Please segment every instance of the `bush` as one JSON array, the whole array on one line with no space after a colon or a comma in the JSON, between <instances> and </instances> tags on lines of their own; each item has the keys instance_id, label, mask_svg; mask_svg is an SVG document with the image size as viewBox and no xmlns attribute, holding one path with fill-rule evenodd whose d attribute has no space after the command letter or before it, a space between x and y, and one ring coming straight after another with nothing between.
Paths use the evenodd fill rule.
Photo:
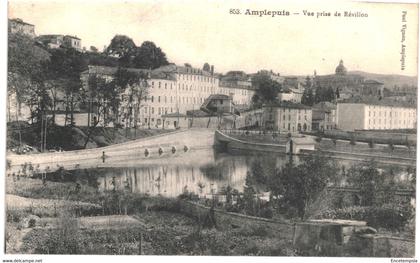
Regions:
<instances>
[{"instance_id":1,"label":"bush","mask_svg":"<svg viewBox=\"0 0 420 263\"><path fill-rule=\"evenodd\" d=\"M262 208L258 213L258 217L261 217L271 219L273 216L273 212L271 208L267 207L266 208Z\"/></svg>"},{"instance_id":2,"label":"bush","mask_svg":"<svg viewBox=\"0 0 420 263\"><path fill-rule=\"evenodd\" d=\"M412 209L408 206L393 206L388 204L380 207L362 207L356 206L339 209L325 211L319 218L343 219L354 220L361 220L366 221L368 225L377 228L385 228L391 230L398 230L404 227L408 223L412 216Z\"/></svg>"}]
</instances>

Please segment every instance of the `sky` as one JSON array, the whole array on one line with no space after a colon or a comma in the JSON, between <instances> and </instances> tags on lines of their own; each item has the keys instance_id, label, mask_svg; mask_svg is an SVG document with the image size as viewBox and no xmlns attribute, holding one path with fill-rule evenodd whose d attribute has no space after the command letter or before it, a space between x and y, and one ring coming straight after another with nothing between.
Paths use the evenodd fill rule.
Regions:
<instances>
[{"instance_id":1,"label":"sky","mask_svg":"<svg viewBox=\"0 0 420 263\"><path fill-rule=\"evenodd\" d=\"M10 0L8 6L8 18L20 18L29 23L34 24L36 34L65 34L76 35L82 39L82 47L96 46L100 51L117 34L127 35L139 46L144 41L152 41L164 51L170 61L178 64L189 63L196 67L202 67L205 62L215 66L215 71L222 73L232 70L241 70L250 73L263 69L272 70L283 75L312 75L315 69L318 75L332 74L341 59L348 70L359 70L372 73L397 74L413 76L417 75L418 6L414 4L327 2L323 4L307 2L302 3L263 1L211 1L203 0L153 1L71 0L67 1L55 0ZM288 11L291 16L257 16L245 14L247 9ZM344 11L367 14L367 17L344 17ZM401 56L402 44L405 45L405 69L401 70ZM402 43L402 30L403 24L407 25L404 42ZM316 17L318 12L328 12L332 15ZM241 14L230 14L230 9L239 9ZM402 22L402 11L407 11L406 22ZM305 16L303 10L314 12L314 16ZM333 16L336 11L342 13L341 17Z\"/></svg>"}]
</instances>

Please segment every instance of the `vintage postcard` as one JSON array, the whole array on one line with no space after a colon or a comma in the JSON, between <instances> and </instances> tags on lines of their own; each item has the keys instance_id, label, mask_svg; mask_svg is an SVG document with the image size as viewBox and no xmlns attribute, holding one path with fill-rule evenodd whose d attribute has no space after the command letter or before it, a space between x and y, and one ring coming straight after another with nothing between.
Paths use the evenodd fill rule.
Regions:
<instances>
[{"instance_id":1,"label":"vintage postcard","mask_svg":"<svg viewBox=\"0 0 420 263\"><path fill-rule=\"evenodd\" d=\"M4 176L4 262L24 262L16 255L33 255L33 262L49 261L48 255L139 255L237 256L316 257L355 257L384 258L387 262L415 262L418 53L418 3L336 2L214 1L204 0L151 1L9 0L7 4L7 95L5 106L6 150ZM394 258L412 258L399 261Z\"/></svg>"}]
</instances>

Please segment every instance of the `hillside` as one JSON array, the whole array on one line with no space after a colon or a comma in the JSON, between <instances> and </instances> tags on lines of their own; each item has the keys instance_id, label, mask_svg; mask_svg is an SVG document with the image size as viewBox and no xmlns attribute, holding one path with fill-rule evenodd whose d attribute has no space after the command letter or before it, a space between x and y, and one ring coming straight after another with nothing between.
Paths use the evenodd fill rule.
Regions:
<instances>
[{"instance_id":1,"label":"hillside","mask_svg":"<svg viewBox=\"0 0 420 263\"><path fill-rule=\"evenodd\" d=\"M371 73L360 71L349 71L348 74L355 74L363 76L366 79L373 79L381 82L384 83L385 88L387 88L392 89L395 85L398 86L402 87L404 85L412 86L416 86L417 88L417 77L415 76L408 76L393 74L383 74ZM289 77L297 77L299 82L304 83L306 79L307 75L296 75L292 76L286 76Z\"/></svg>"},{"instance_id":2,"label":"hillside","mask_svg":"<svg viewBox=\"0 0 420 263\"><path fill-rule=\"evenodd\" d=\"M404 85L413 86L417 86L417 77L415 76L408 76L393 74L385 74L369 73L361 71L350 71L349 74L357 74L362 76L366 79L374 79L384 83L385 87L389 88L393 88L395 85L400 87Z\"/></svg>"}]
</instances>

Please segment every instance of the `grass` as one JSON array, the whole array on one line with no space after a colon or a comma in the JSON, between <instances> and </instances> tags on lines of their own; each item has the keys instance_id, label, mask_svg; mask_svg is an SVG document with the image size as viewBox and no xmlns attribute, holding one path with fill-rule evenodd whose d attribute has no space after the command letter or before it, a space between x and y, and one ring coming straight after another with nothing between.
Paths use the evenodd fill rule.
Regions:
<instances>
[{"instance_id":1,"label":"grass","mask_svg":"<svg viewBox=\"0 0 420 263\"><path fill-rule=\"evenodd\" d=\"M193 220L180 214L161 211L159 212L144 212L136 215L146 224L147 230L144 226L131 224L125 228L109 229L99 229L95 228L83 229L77 228L77 223L68 220L63 222L62 227L55 229L36 229L27 234L23 241L22 249L26 252L45 254L64 254L68 253L79 254L99 254L136 255L140 254L159 255L242 255L289 256L293 255L290 242L285 238L261 235L260 231L265 231L261 229L249 232L238 229L221 230L215 229L199 229ZM72 235L67 235L71 229Z\"/></svg>"}]
</instances>

